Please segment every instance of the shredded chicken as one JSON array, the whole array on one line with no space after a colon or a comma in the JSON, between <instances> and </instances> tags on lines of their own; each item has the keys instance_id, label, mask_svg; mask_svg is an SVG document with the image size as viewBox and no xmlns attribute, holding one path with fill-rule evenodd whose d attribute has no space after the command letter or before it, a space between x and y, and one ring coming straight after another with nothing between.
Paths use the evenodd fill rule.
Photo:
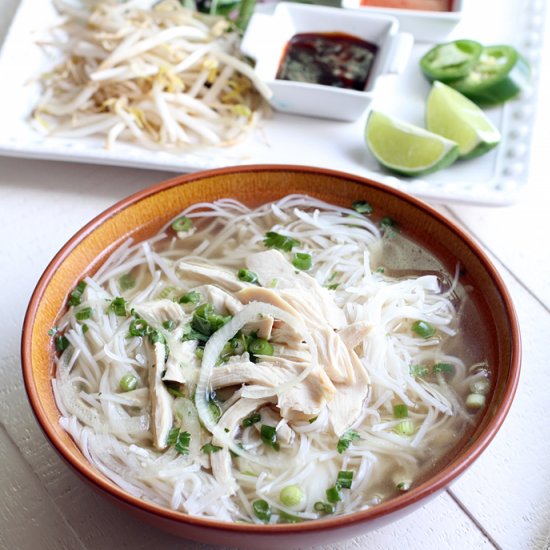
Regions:
<instances>
[{"instance_id":1,"label":"shredded chicken","mask_svg":"<svg viewBox=\"0 0 550 550\"><path fill-rule=\"evenodd\" d=\"M164 344L157 342L154 347L155 355L155 363L150 366L149 384L151 395L151 412L154 444L157 449L165 449L168 436L173 423L173 410L172 412L173 399L163 383L161 378L165 363L165 348Z\"/></svg>"}]
</instances>

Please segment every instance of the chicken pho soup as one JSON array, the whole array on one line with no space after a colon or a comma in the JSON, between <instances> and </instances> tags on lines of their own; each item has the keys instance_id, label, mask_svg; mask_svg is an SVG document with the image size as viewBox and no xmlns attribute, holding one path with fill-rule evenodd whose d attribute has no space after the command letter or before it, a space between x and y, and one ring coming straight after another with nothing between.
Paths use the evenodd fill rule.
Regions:
<instances>
[{"instance_id":1,"label":"chicken pho soup","mask_svg":"<svg viewBox=\"0 0 550 550\"><path fill-rule=\"evenodd\" d=\"M306 196L292 195L253 210L232 199L194 205L172 220L158 236L142 243L126 242L93 276L80 282L69 296L68 311L52 331L58 353L54 389L63 428L69 432L90 462L107 477L134 496L186 513L223 520L273 524L312 520L367 509L418 484L472 427L492 385L484 351L470 347L462 333L465 318L474 308L456 274L445 273L435 258L406 238L406 229L361 201L345 209Z\"/></svg>"}]
</instances>

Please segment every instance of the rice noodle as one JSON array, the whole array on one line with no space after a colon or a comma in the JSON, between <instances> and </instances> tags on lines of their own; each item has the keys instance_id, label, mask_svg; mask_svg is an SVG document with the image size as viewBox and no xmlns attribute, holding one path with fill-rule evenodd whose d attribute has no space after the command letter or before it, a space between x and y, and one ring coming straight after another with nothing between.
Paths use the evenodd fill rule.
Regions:
<instances>
[{"instance_id":1,"label":"rice noodle","mask_svg":"<svg viewBox=\"0 0 550 550\"><path fill-rule=\"evenodd\" d=\"M404 237L382 235L375 222L352 211L301 195L292 195L253 210L231 198L190 206L181 214L193 221L194 229L174 235L169 222L158 236L142 244L129 241L120 247L88 282L80 301L58 320L58 330L70 344L57 361L54 395L61 413L61 426L71 434L88 460L115 483L136 496L194 515L259 523L253 503L261 498L272 510L271 523L288 521L289 515L304 521L323 517L314 504L326 501L326 489L334 486L339 471L353 471L352 489L344 490L334 512L340 514L368 508L397 493L398 484L413 484L451 447L456 436L474 420L462 403L472 386L488 392L490 376L484 356L470 368L466 357L456 356L463 293L458 276L427 274L392 277L384 247L408 246ZM321 293L346 321L343 329L329 328L333 335L357 326L359 337L348 346L368 380L368 391L347 428L355 432L342 453L334 426L332 400L355 386L331 380L326 360L338 347L320 337L325 321L320 308L311 319L296 305L287 309L262 301L242 302L226 291L240 306L228 321L208 338L196 374L189 365L182 371L185 381L164 383L179 396L173 402L175 438L184 431L190 437L189 454L178 452L173 441L162 448L154 447L155 386L149 373L157 367L168 373L168 362L184 349L184 325L192 319L196 305L170 302L191 292L206 293L205 283L183 275L180 266L197 264L234 280L235 287L258 288L238 281L235 274L254 253L265 251L264 236L271 230L300 241L296 249L313 257L313 267L308 272ZM272 318L273 357L259 355L254 370L282 368L300 360L297 369L271 383L258 381L212 390L215 376L234 362L250 366L250 352L220 360L231 340L257 322ZM159 301L175 306L179 315L168 329L161 314L155 327L165 338L165 365L148 338L128 334L137 311L145 312ZM325 385L316 415L297 414L283 415L283 399L313 380ZM281 504L279 492L290 485L301 487L305 498L299 507ZM399 432L403 419L394 417L395 404L406 405L412 432ZM428 322L436 332L422 339L411 328L414 321ZM266 444L260 426L265 424L276 432L278 451ZM299 336L297 343L279 341L275 334L282 329ZM128 392L121 390L121 378L131 374L138 386ZM253 411L261 417L261 423L242 424L243 415ZM125 310L121 315L110 305L118 297L124 297ZM282 299L286 292L274 281L270 292ZM418 366L435 371L427 375L414 372ZM436 371L434 365L443 365L447 372ZM89 309L84 320L77 318Z\"/></svg>"}]
</instances>

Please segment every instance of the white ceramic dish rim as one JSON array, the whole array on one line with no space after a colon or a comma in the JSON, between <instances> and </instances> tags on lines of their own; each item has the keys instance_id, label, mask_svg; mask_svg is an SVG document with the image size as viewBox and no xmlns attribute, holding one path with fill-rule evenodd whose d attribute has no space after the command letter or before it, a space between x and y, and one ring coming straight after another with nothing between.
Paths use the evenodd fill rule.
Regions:
<instances>
[{"instance_id":1,"label":"white ceramic dish rim","mask_svg":"<svg viewBox=\"0 0 550 550\"><path fill-rule=\"evenodd\" d=\"M432 19L458 21L462 16L464 8L464 0L453 0L453 10L444 12L425 10L415 10L403 8L397 8L377 6L365 6L361 5L361 0L342 0L341 4L343 8L361 9L369 12L392 15L396 17L403 15L420 19L428 18Z\"/></svg>"},{"instance_id":2,"label":"white ceramic dish rim","mask_svg":"<svg viewBox=\"0 0 550 550\"><path fill-rule=\"evenodd\" d=\"M32 0L21 0L0 52L0 77L3 83L3 99L0 103L0 156L95 164L178 172L192 172L231 165L258 164L297 164L336 169L369 178L427 200L437 202L492 206L503 206L517 203L527 182L529 149L535 115L535 97L547 3L529 2L526 7L523 0L510 0L509 10L502 12L502 24L515 27L515 33L509 40L518 45L529 44L523 52L531 63L534 77L532 92L498 110L495 120L503 136L503 141L495 151L475 161L476 175L460 164L426 178L404 179L384 172L374 163L370 163L362 141L362 119L353 124L278 114L263 124L243 143L231 149L203 149L175 154L163 151L149 151L137 146L121 143L113 150L106 150L102 138L87 138L80 140L47 139L30 128L27 120L37 95L28 87L28 80L48 68L32 49L32 31L51 24L53 15L51 2L36 3ZM403 91L409 97L418 92L405 74L397 99L401 100ZM418 58L432 44L416 44L412 54ZM474 39L484 30L475 23L470 34ZM499 0L487 0L486 10L491 11L499 4ZM467 13L459 27L470 24L474 21ZM523 23L518 26L517 13L523 16Z\"/></svg>"}]
</instances>

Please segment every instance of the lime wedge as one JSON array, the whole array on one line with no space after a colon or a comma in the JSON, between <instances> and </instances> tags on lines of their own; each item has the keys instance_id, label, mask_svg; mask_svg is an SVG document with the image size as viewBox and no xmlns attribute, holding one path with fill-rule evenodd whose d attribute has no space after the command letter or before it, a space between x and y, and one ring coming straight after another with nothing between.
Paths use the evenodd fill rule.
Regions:
<instances>
[{"instance_id":1,"label":"lime wedge","mask_svg":"<svg viewBox=\"0 0 550 550\"><path fill-rule=\"evenodd\" d=\"M372 111L367 121L365 136L368 147L377 160L385 167L402 175L416 176L428 174L452 164L458 156L459 152L457 143L419 127L387 116L377 111Z\"/></svg>"},{"instance_id":2,"label":"lime wedge","mask_svg":"<svg viewBox=\"0 0 550 550\"><path fill-rule=\"evenodd\" d=\"M458 143L459 149L459 156L464 159L476 157L487 152L496 146L500 141L500 133L477 105L452 88L440 82L434 82L433 86L427 100L426 111L426 125L429 130Z\"/></svg>"}]
</instances>

